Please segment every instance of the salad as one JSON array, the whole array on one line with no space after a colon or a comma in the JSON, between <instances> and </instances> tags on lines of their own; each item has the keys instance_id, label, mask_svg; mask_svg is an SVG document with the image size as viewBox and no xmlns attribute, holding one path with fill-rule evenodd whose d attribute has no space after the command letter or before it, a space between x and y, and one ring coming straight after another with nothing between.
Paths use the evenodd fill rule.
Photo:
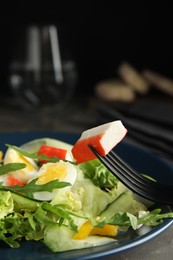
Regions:
<instances>
[{"instance_id":1,"label":"salad","mask_svg":"<svg viewBox=\"0 0 173 260\"><path fill-rule=\"evenodd\" d=\"M153 202L142 199L133 193L127 188L101 164L99 160L95 158L81 163L77 163L71 151L73 146L62 141L49 138L43 138L31 141L19 147L9 144L4 144L7 148L5 154L0 152L0 240L12 248L16 248L20 247L23 239L28 240L40 241L54 252L59 252L77 249L93 247L108 243L115 243L119 235L126 232L130 229L136 230L143 226L154 226L158 225L166 218L173 218L173 212L162 213L160 209L149 210Z\"/></svg>"}]
</instances>

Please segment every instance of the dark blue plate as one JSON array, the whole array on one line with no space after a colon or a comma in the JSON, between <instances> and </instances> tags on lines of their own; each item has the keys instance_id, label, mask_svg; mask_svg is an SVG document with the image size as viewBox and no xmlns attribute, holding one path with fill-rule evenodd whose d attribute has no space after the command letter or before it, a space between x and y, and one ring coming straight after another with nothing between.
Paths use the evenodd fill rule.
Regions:
<instances>
[{"instance_id":1,"label":"dark blue plate","mask_svg":"<svg viewBox=\"0 0 173 260\"><path fill-rule=\"evenodd\" d=\"M0 247L0 259L11 259L15 260L20 259L30 259L34 260L39 259L49 259L54 260L56 259L61 260L66 259L70 260L75 259L75 260L90 259L105 257L125 251L140 245L146 242L155 237L161 233L169 227L173 222L173 220L165 220L162 224L158 226L148 230L142 229L138 231L128 231L126 235L119 237L118 242L87 249L75 250L67 252L59 253L53 253L45 246L41 242L22 241L20 249L12 249L8 247ZM116 152L127 162L138 171L148 174L156 179L161 182L166 183L173 183L173 166L150 153L145 150L135 146L130 145L124 142L122 142L116 146ZM5 143L19 146L34 139L47 137L57 139L73 144L76 142L79 136L75 134L63 133L55 133L36 132L32 133L5 133L0 134L0 150L6 151ZM164 207L163 211L167 211L170 209L168 207Z\"/></svg>"}]
</instances>

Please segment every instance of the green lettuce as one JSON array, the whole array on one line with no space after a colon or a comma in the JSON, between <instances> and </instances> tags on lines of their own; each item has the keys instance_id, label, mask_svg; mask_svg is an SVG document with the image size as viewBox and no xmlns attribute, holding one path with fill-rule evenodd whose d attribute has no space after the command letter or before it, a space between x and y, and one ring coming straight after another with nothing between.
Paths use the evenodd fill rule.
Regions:
<instances>
[{"instance_id":1,"label":"green lettuce","mask_svg":"<svg viewBox=\"0 0 173 260\"><path fill-rule=\"evenodd\" d=\"M34 210L31 210L30 205L30 200L28 200L28 208L26 203L25 203L25 208L18 212L14 211L13 206L15 202L15 196L13 200L13 198L10 191L0 191L1 195L3 195L3 202L1 201L1 209L3 213L0 220L0 240L3 241L11 247L16 248L20 247L20 242L23 237L27 240L33 240L38 241L43 239L45 234L44 233L46 228L50 225L55 224L60 226L64 223L69 226L67 227L73 231L77 231L77 226L74 220L76 218L86 218L81 215L76 214L72 211L68 210L62 205L53 206L48 202L38 203ZM24 198L25 202L26 202L25 196ZM2 206L4 204L4 209ZM22 201L22 195L21 198Z\"/></svg>"},{"instance_id":2,"label":"green lettuce","mask_svg":"<svg viewBox=\"0 0 173 260\"><path fill-rule=\"evenodd\" d=\"M113 216L110 218L105 217L101 217L96 219L92 219L92 225L96 227L102 227L106 224L131 227L135 230L139 228L142 225L152 226L156 226L162 223L164 219L169 219L173 218L173 212L163 213L161 213L161 209L156 209L150 212L145 212L145 213L142 217L138 217L130 213L126 212L118 212Z\"/></svg>"},{"instance_id":3,"label":"green lettuce","mask_svg":"<svg viewBox=\"0 0 173 260\"><path fill-rule=\"evenodd\" d=\"M108 204L112 202L113 198L111 193L107 192L106 192L93 184L93 183L90 179L86 179L82 173L83 172L79 173L77 179L72 187L72 191L75 195L81 202L81 207L80 211L82 211L86 216L91 217L95 217L99 215L105 208Z\"/></svg>"},{"instance_id":4,"label":"green lettuce","mask_svg":"<svg viewBox=\"0 0 173 260\"><path fill-rule=\"evenodd\" d=\"M79 167L82 171L84 173L85 177L90 179L94 184L102 189L110 189L114 187L118 184L119 181L98 159L93 159L95 160L92 160L79 164Z\"/></svg>"},{"instance_id":5,"label":"green lettuce","mask_svg":"<svg viewBox=\"0 0 173 260\"><path fill-rule=\"evenodd\" d=\"M10 192L2 191L0 189L0 219L4 218L7 215L12 212L13 212L14 207L13 200L13 199Z\"/></svg>"}]
</instances>

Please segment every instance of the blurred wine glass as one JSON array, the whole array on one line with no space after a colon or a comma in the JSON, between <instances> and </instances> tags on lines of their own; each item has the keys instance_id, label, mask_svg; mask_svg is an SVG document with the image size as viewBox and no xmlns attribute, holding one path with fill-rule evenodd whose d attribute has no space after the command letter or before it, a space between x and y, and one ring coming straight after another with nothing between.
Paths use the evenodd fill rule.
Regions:
<instances>
[{"instance_id":1,"label":"blurred wine glass","mask_svg":"<svg viewBox=\"0 0 173 260\"><path fill-rule=\"evenodd\" d=\"M50 105L54 104L59 105L65 105L73 96L78 77L76 65L75 61L70 57L63 58L61 54L57 27L55 25L39 26L32 25L21 31L19 37L16 36L16 43L14 51L14 55L9 65L9 72L8 79L10 88L14 96L21 100L22 105L34 107L42 105Z\"/></svg>"}]
</instances>

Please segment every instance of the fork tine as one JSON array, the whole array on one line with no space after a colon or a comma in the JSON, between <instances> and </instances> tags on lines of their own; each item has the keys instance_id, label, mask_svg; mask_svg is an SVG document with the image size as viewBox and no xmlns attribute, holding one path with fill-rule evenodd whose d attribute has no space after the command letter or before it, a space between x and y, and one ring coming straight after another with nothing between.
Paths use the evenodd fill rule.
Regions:
<instances>
[{"instance_id":1,"label":"fork tine","mask_svg":"<svg viewBox=\"0 0 173 260\"><path fill-rule=\"evenodd\" d=\"M111 152L110 152L105 156L104 157L100 156L96 150L90 145L87 145L90 149L103 164L128 188L139 195L143 197L152 201L153 201L166 204L173 206L173 200L172 202L173 192L173 186L170 186L163 184L158 183L145 178L133 170L131 168L129 171L129 166L120 159L115 153Z\"/></svg>"},{"instance_id":2,"label":"fork tine","mask_svg":"<svg viewBox=\"0 0 173 260\"><path fill-rule=\"evenodd\" d=\"M105 157L111 158L111 160L114 165L114 162L117 166L118 167L122 168L123 171L129 176L130 176L129 178L131 181L131 178L138 182L144 186L145 185L147 189L150 187L153 189L157 189L158 191L158 186L160 189L164 189L164 192L172 192L173 194L173 186L162 184L158 182L153 181L147 178L141 174L137 173L134 169L125 162L113 151L112 151Z\"/></svg>"},{"instance_id":3,"label":"fork tine","mask_svg":"<svg viewBox=\"0 0 173 260\"><path fill-rule=\"evenodd\" d=\"M133 185L134 187L134 183L137 187L140 183L137 178L137 181L136 178L132 178L132 174L130 177L129 174L126 170L126 173L123 168L115 161L117 160L113 160L111 156L110 157L110 153L103 157L99 155L95 149L90 145L89 146L89 147L91 150L96 156L115 176L116 177L125 185L129 188L134 190ZM142 189L144 189L144 186L142 186Z\"/></svg>"},{"instance_id":4,"label":"fork tine","mask_svg":"<svg viewBox=\"0 0 173 260\"><path fill-rule=\"evenodd\" d=\"M120 166L118 167L122 167L124 171L128 173L131 177L132 178L136 180L136 179L141 183L144 185L149 186L147 185L151 183L151 181L142 175L138 173L130 166L124 161L113 151L111 151L111 153L110 151L108 155L107 153L107 158L110 158L118 165Z\"/></svg>"},{"instance_id":5,"label":"fork tine","mask_svg":"<svg viewBox=\"0 0 173 260\"><path fill-rule=\"evenodd\" d=\"M112 164L112 167L121 174L120 179L121 177L122 176L130 182L134 183L136 185L141 185L141 183L144 190L146 185L148 188L148 184L142 182L138 176L133 176L133 174L124 167L122 163L117 162L116 159L115 159L109 154L103 158L107 160L105 161L108 161L111 166Z\"/></svg>"}]
</instances>

